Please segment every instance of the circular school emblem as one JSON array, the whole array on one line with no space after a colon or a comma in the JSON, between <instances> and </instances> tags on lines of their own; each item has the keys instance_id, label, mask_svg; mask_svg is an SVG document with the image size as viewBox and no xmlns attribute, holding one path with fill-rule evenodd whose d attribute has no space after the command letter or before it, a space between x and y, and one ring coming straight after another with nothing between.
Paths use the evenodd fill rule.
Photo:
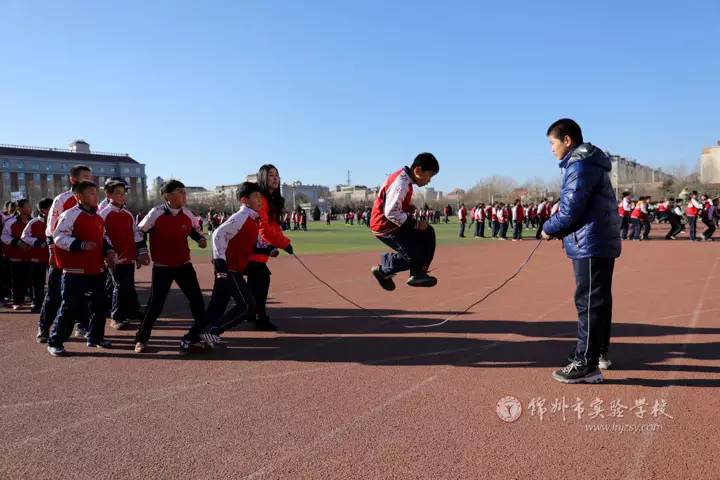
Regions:
<instances>
[{"instance_id":1,"label":"circular school emblem","mask_svg":"<svg viewBox=\"0 0 720 480\"><path fill-rule=\"evenodd\" d=\"M496 403L496 411L500 419L509 423L516 421L521 416L522 410L522 404L515 396L504 396Z\"/></svg>"}]
</instances>

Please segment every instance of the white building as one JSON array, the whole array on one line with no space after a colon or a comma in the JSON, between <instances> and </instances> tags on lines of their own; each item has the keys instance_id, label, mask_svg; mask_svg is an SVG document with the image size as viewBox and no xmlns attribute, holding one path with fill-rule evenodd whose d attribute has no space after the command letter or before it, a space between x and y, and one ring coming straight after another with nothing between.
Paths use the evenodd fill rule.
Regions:
<instances>
[{"instance_id":1,"label":"white building","mask_svg":"<svg viewBox=\"0 0 720 480\"><path fill-rule=\"evenodd\" d=\"M718 141L716 146L709 147L704 149L700 158L700 183L720 183L720 141Z\"/></svg>"}]
</instances>

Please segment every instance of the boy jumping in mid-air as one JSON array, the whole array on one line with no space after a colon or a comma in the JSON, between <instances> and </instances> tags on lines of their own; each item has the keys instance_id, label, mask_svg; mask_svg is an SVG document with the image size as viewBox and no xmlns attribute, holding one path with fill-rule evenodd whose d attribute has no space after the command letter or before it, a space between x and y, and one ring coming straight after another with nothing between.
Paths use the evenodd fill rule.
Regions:
<instances>
[{"instance_id":1,"label":"boy jumping in mid-air","mask_svg":"<svg viewBox=\"0 0 720 480\"><path fill-rule=\"evenodd\" d=\"M413 185L426 186L439 171L438 160L431 153L421 153L414 160L410 167L405 167L389 176L379 191L372 210L370 228L377 238L396 252L384 254L380 265L372 267L371 272L383 289L390 291L396 288L392 277L399 272L410 270L410 276L407 282L408 286L423 287L431 287L437 284L437 279L427 274L434 255L436 241L434 229L425 221L416 221L411 214L414 208L411 204Z\"/></svg>"}]
</instances>

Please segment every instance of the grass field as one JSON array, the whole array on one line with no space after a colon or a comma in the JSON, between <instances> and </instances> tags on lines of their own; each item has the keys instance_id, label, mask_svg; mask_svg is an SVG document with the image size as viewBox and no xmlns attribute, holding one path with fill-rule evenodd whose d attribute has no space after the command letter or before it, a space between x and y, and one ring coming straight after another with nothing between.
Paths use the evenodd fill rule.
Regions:
<instances>
[{"instance_id":1,"label":"grass field","mask_svg":"<svg viewBox=\"0 0 720 480\"><path fill-rule=\"evenodd\" d=\"M322 222L308 224L308 231L288 231L284 233L292 240L294 249L299 253L305 254L320 253L337 253L369 251L380 251L385 249L384 245L375 238L367 227L356 225L347 225L343 223L335 222L329 226ZM442 223L433 226L436 232L438 245L469 244L485 241L497 241L489 238L481 239L473 238L474 232L474 225L466 229L466 238L459 238L457 221L446 224ZM191 249L194 255L209 255L210 249L199 249L194 241L190 241ZM528 237L534 236L534 231L524 229L523 236ZM489 230L486 226L485 234L488 235ZM508 236L512 235L511 229Z\"/></svg>"}]
</instances>

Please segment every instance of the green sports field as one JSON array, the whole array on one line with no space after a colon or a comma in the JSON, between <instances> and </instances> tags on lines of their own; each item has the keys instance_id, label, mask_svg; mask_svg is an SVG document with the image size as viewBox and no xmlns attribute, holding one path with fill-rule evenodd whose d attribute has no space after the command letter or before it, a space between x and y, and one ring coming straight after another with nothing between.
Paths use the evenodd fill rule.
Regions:
<instances>
[{"instance_id":1,"label":"green sports field","mask_svg":"<svg viewBox=\"0 0 720 480\"><path fill-rule=\"evenodd\" d=\"M374 237L367 227L358 225L348 225L338 222L334 222L329 226L322 222L310 222L307 231L285 231L286 235L291 238L294 249L301 254L354 252L363 251L380 251L385 249L384 245ZM441 223L433 226L436 231L438 245L461 244L471 244L486 241L498 241L493 239L479 239L473 238L475 225L466 228L466 238L459 238L457 219L448 224ZM190 241L191 248L194 255L209 254L210 248L203 250L198 248L194 241ZM534 236L534 232L524 228L523 233L524 237ZM490 234L486 224L485 235ZM512 234L512 229L508 233L509 238Z\"/></svg>"}]
</instances>

